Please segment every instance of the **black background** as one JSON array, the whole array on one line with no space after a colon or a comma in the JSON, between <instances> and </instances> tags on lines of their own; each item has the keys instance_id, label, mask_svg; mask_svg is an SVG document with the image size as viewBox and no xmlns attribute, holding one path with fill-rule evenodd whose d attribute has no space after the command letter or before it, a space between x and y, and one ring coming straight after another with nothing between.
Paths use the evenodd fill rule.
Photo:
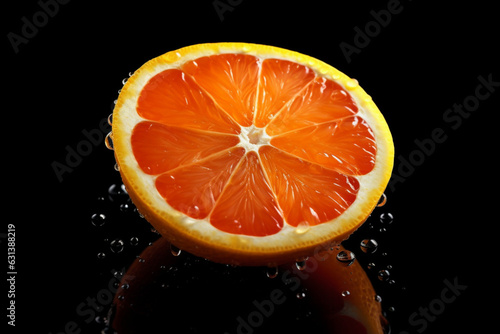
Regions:
<instances>
[{"instance_id":1,"label":"black background","mask_svg":"<svg viewBox=\"0 0 500 334\"><path fill-rule=\"evenodd\" d=\"M221 20L211 1L173 1L160 5L156 2L105 2L71 1L60 6L16 52L8 38L9 33L21 34L25 16L30 22L41 8L37 0L4 4L3 56L4 105L2 123L4 183L6 187L2 233L6 233L6 224L16 225L16 321L15 334L35 325L36 333L59 333L69 321L83 322L75 310L79 304L106 286L111 277L110 270L128 265L124 258L109 256L104 264L95 255L105 248L105 240L130 233L116 221L105 233L91 225L90 216L99 210L98 196L106 196L109 185L120 182L112 153L100 143L60 181L53 169L54 160L64 164L68 146L74 148L86 137L81 131L96 129L110 113L123 79L149 59L180 47L203 42L238 41L268 44L291 49L323 60L356 79L373 98L385 116L393 134L396 148L395 174L402 158L408 159L418 148L414 141L429 139L434 128L442 128L447 138L392 190L387 192L388 202L385 210L396 217L385 233L373 232L393 269L396 287L387 293L387 305L397 309L390 316L395 334L407 329L414 334L419 327L409 323L409 316L440 296L446 279L468 286L465 291L425 328L425 333L450 333L467 328L480 333L497 326L492 314L498 300L496 272L498 266L497 203L497 126L500 96L500 86L454 130L443 118L446 110L474 95L480 76L500 82L498 39L499 29L497 9L492 2L452 2L437 6L435 2L400 1L400 13L392 15L388 25L373 33L370 41L347 61L339 45L343 42L355 45L355 26L362 30L375 19L370 12L385 9L390 1L351 2L289 1L244 1L233 1L233 10L224 12ZM85 333L98 332L82 325ZM1 294L6 305L7 288ZM6 252L4 237L1 248Z\"/></svg>"}]
</instances>

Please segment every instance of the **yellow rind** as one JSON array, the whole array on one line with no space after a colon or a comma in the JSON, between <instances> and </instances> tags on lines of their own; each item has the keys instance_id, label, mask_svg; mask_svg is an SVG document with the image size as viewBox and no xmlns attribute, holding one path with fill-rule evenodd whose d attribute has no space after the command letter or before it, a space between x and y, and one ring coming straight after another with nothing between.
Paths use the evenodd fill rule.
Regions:
<instances>
[{"instance_id":1,"label":"yellow rind","mask_svg":"<svg viewBox=\"0 0 500 334\"><path fill-rule=\"evenodd\" d=\"M394 154L394 148L391 133L383 116L369 95L361 88L357 82L328 64L309 56L292 51L272 46L246 43L209 43L189 46L166 53L147 62L130 77L122 89L114 110L112 128L115 157L120 169L122 179L132 200L138 209L153 226L160 233L179 248L217 262L245 265L276 265L309 255L331 245L343 241L363 223L372 211L383 193L392 173ZM276 235L265 237L255 237L229 234L216 229L207 222L188 218L170 207L157 193L150 177L143 174L133 156L130 139L132 129L141 119L134 111L140 92L149 79L160 71L181 66L185 62L201 57L221 53L244 53L263 58L278 58L293 61L312 68L319 75L335 81L347 89L356 101L360 110L358 114L368 121L374 132L377 145L376 165L373 171L359 178L363 187L354 203L348 208L344 214L330 222L311 227L306 233L300 234L294 232L292 227L286 224L284 229ZM276 246L285 233L288 240L281 246ZM373 185L367 181L373 181L372 173L377 176ZM142 189L151 189L148 193Z\"/></svg>"}]
</instances>

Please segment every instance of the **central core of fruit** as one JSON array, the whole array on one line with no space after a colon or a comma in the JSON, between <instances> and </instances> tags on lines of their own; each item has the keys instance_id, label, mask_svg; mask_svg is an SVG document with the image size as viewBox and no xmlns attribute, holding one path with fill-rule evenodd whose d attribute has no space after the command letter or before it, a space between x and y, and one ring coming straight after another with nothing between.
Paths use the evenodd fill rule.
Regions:
<instances>
[{"instance_id":1,"label":"central core of fruit","mask_svg":"<svg viewBox=\"0 0 500 334\"><path fill-rule=\"evenodd\" d=\"M259 147L269 144L271 137L266 133L264 128L260 128L253 125L247 127L242 127L239 135L240 141L239 146L244 147L248 151L257 151Z\"/></svg>"}]
</instances>

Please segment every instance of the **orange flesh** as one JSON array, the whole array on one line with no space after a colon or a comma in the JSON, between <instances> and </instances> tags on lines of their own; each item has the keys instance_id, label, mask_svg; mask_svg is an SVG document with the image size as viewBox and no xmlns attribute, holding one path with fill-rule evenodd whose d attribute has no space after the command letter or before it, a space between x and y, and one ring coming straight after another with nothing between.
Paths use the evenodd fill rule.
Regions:
<instances>
[{"instance_id":1,"label":"orange flesh","mask_svg":"<svg viewBox=\"0 0 500 334\"><path fill-rule=\"evenodd\" d=\"M372 131L366 122L356 114L358 110L354 100L345 89L335 82L318 76L310 68L290 61L275 59L261 59L250 55L222 54L193 60L176 69L165 70L151 78L142 91L137 102L137 113L146 120L135 126L131 139L134 155L141 169L147 174L156 176L156 189L171 207L195 219L208 219L213 226L228 233L255 236L264 236L278 233L286 223L295 227L302 223L311 226L326 222L341 215L355 200L359 189L359 183L356 177L371 172L375 163L376 145ZM250 149L239 144L242 127L249 128L248 139L250 144L259 144ZM272 138L267 142L260 142L264 132Z\"/></svg>"}]
</instances>

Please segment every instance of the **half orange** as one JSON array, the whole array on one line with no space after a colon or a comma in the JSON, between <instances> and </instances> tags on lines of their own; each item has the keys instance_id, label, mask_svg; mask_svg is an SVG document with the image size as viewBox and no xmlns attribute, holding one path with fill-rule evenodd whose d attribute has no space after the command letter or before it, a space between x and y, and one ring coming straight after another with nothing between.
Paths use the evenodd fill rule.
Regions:
<instances>
[{"instance_id":1,"label":"half orange","mask_svg":"<svg viewBox=\"0 0 500 334\"><path fill-rule=\"evenodd\" d=\"M194 45L169 52L146 63L129 78L121 91L114 110L111 135L116 159L124 183L131 198L138 209L156 229L176 246L194 254L219 262L247 265L275 265L308 255L324 246L342 241L361 225L375 207L389 180L393 164L394 149L389 128L377 107L356 81L321 61L299 53L271 46L243 43L216 43Z\"/></svg>"}]
</instances>

